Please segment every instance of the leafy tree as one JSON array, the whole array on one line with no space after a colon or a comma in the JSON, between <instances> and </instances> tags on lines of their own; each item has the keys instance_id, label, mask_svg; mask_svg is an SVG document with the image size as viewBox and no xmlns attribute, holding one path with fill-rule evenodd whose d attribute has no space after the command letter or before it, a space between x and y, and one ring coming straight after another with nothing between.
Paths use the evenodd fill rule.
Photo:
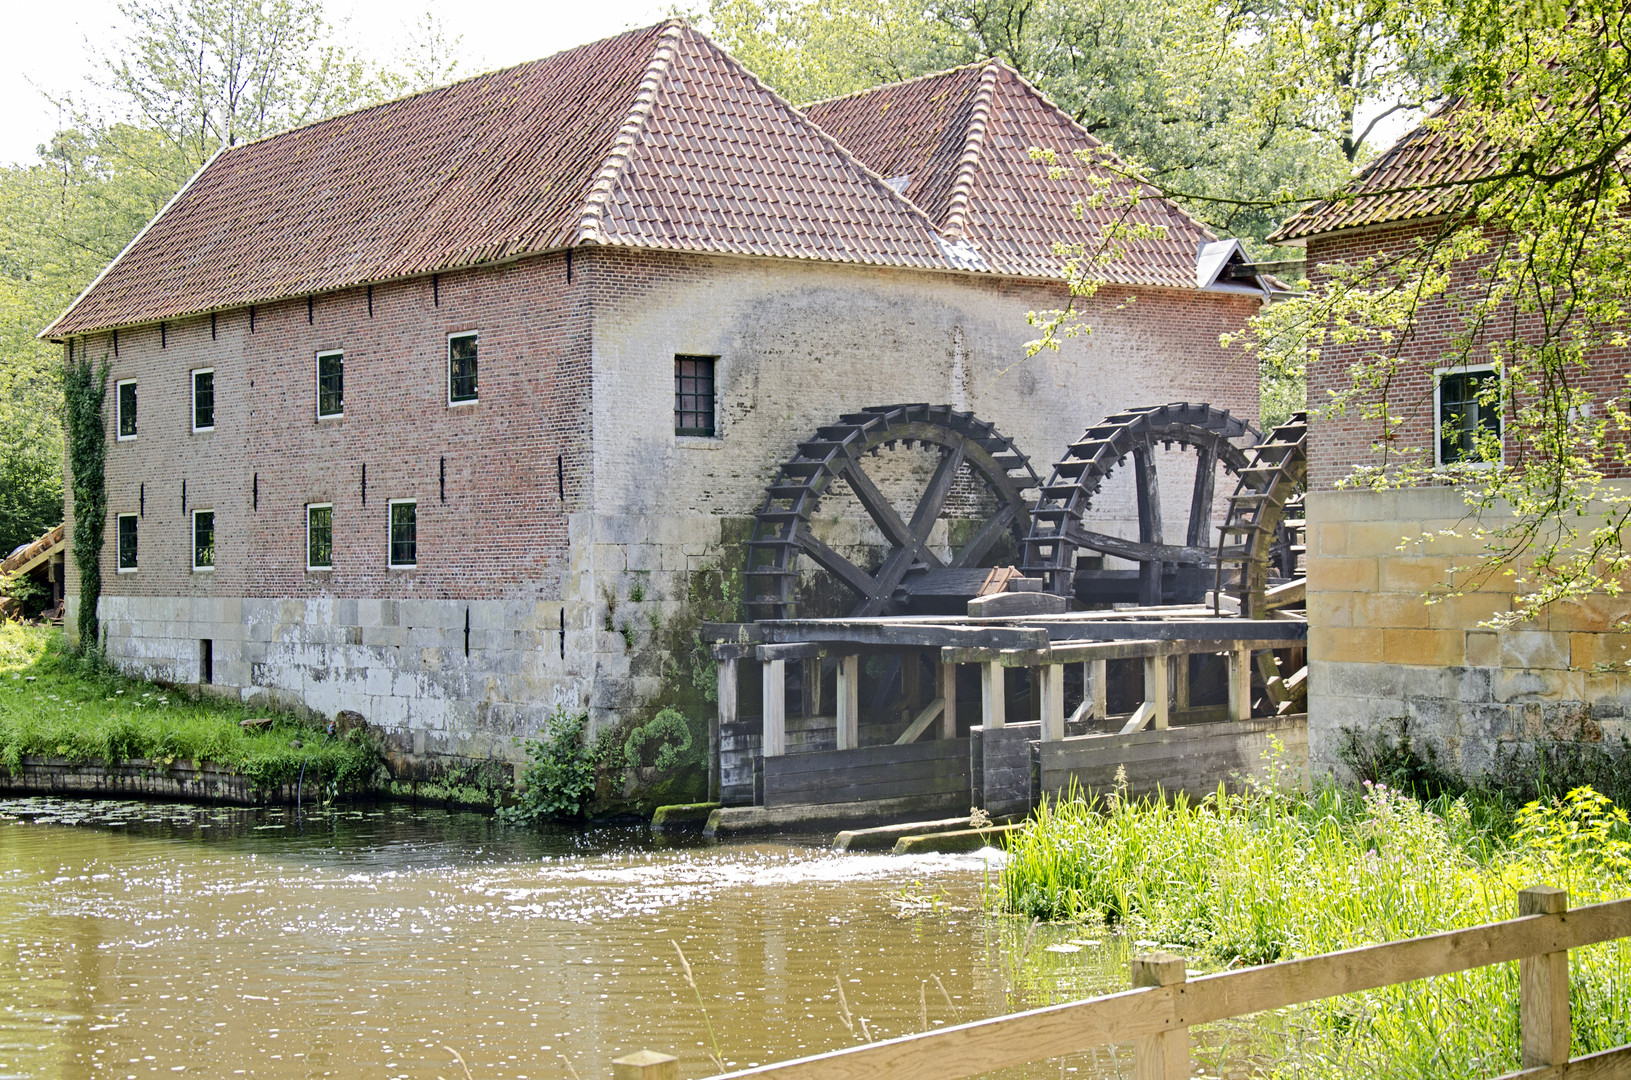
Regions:
<instances>
[{"instance_id":1,"label":"leafy tree","mask_svg":"<svg viewBox=\"0 0 1631 1080\"><path fill-rule=\"evenodd\" d=\"M1596 593L1620 595L1631 560L1625 541L1631 498L1611 477L1631 471L1631 421L1622 366L1631 337L1631 194L1624 163L1631 136L1631 12L1607 0L1558 5L1547 0L1477 1L1459 6L1439 60L1450 105L1426 123L1440 157L1465 165L1398 183L1388 198L1423 203L1440 215L1421 242L1394 254L1324 268L1306 298L1273 307L1256 321L1248 338L1265 362L1286 370L1327 360L1336 346L1351 375L1325 409L1353 411L1371 425L1380 457L1377 467L1360 470L1354 482L1385 486L1448 479L1461 484L1486 550L1461 579L1472 586L1496 576L1516 578L1520 600L1508 621L1524 619L1553 601ZM1426 411L1430 401L1402 397L1400 376L1415 363L1401 347L1426 316L1450 320L1453 333L1434 367L1494 361L1503 376L1486 387L1484 404L1503 412L1507 452L1491 433L1478 442L1483 463L1436 468L1430 447L1407 445L1405 418ZM1615 365L1613 380L1604 379L1601 364Z\"/></svg>"}]
</instances>

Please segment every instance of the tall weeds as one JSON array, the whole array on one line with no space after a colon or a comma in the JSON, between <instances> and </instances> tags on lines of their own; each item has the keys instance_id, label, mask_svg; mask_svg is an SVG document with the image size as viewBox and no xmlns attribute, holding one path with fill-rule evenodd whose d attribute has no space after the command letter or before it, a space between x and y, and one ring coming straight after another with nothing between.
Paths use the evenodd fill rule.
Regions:
<instances>
[{"instance_id":1,"label":"tall weeds","mask_svg":"<svg viewBox=\"0 0 1631 1080\"><path fill-rule=\"evenodd\" d=\"M1584 788L1553 804L1534 803L1518 812L1515 831L1501 839L1478 827L1467 800L1444 798L1426 803L1373 783L1357 794L1333 788L1300 797L1261 787L1239 794L1217 793L1200 802L1131 800L1118 793L1094 806L1077 797L1048 802L1011 845L996 893L1001 907L1026 917L1117 924L1132 934L1185 945L1193 961L1212 966L1255 964L1425 934L1514 916L1518 891L1539 881L1568 886L1574 906L1631 894L1631 824L1606 799ZM1285 1076L1459 1077L1497 1074L1517 1067L1517 977L1513 964L1333 1000L1305 1010L1310 1033L1276 1067ZM1572 953L1576 1054L1631 1042L1631 941L1618 942Z\"/></svg>"}]
</instances>

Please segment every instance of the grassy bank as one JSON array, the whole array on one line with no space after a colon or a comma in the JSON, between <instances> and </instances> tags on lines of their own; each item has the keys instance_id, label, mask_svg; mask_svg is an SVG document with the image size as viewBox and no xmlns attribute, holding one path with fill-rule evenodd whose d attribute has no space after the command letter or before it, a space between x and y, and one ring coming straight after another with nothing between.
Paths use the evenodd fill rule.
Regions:
<instances>
[{"instance_id":1,"label":"grassy bank","mask_svg":"<svg viewBox=\"0 0 1631 1080\"><path fill-rule=\"evenodd\" d=\"M351 786L369 780L380 761L378 750L358 734L336 739L287 715L122 677L93 658L68 655L59 630L0 622L0 768L14 773L25 756L55 757L83 763L114 764L139 757L165 763L180 760L210 761L226 766L264 787L295 779L303 768L309 789L328 782ZM238 722L260 716L273 716L272 726L248 732Z\"/></svg>"},{"instance_id":2,"label":"grassy bank","mask_svg":"<svg viewBox=\"0 0 1631 1080\"><path fill-rule=\"evenodd\" d=\"M1515 916L1517 891L1540 882L1569 888L1573 906L1631 895L1631 830L1624 814L1590 789L1522 808L1505 831L1477 823L1492 819L1464 799L1424 803L1375 784L1358 793L1334 789L1285 797L1263 789L1195 804L1111 800L1096 810L1071 799L1048 805L1016 840L999 882L999 903L1009 911L1036 918L1112 924L1137 937L1178 944L1197 966L1216 968L1268 962L1426 934ZM1299 1011L1284 1036L1269 1040L1267 1073L1279 1076L1492 1077L1518 1067L1517 966L1509 964L1334 1000ZM1631 1042L1631 941L1571 952L1575 1054Z\"/></svg>"}]
</instances>

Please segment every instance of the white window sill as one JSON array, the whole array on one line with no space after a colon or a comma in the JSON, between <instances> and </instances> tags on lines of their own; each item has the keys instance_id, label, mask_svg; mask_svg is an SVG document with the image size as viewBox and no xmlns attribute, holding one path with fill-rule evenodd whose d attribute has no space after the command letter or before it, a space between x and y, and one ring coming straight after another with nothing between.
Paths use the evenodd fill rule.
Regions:
<instances>
[{"instance_id":1,"label":"white window sill","mask_svg":"<svg viewBox=\"0 0 1631 1080\"><path fill-rule=\"evenodd\" d=\"M479 405L480 401L479 397L470 399L455 401L449 400L447 404L449 408L456 408Z\"/></svg>"},{"instance_id":2,"label":"white window sill","mask_svg":"<svg viewBox=\"0 0 1631 1080\"><path fill-rule=\"evenodd\" d=\"M675 445L682 448L701 449L719 449L723 447L724 439L721 435L709 436L675 435Z\"/></svg>"},{"instance_id":3,"label":"white window sill","mask_svg":"<svg viewBox=\"0 0 1631 1080\"><path fill-rule=\"evenodd\" d=\"M116 569L116 573L121 574L131 574L136 573L139 568L137 567L122 567Z\"/></svg>"},{"instance_id":4,"label":"white window sill","mask_svg":"<svg viewBox=\"0 0 1631 1080\"><path fill-rule=\"evenodd\" d=\"M212 426L208 427L195 427L191 429L193 434L211 433L216 429Z\"/></svg>"},{"instance_id":5,"label":"white window sill","mask_svg":"<svg viewBox=\"0 0 1631 1080\"><path fill-rule=\"evenodd\" d=\"M195 566L192 569L192 573L198 574L199 573L213 573L215 568L212 566L203 567Z\"/></svg>"},{"instance_id":6,"label":"white window sill","mask_svg":"<svg viewBox=\"0 0 1631 1080\"><path fill-rule=\"evenodd\" d=\"M136 435L120 435L115 437L117 442L126 442L135 441L138 436Z\"/></svg>"}]
</instances>

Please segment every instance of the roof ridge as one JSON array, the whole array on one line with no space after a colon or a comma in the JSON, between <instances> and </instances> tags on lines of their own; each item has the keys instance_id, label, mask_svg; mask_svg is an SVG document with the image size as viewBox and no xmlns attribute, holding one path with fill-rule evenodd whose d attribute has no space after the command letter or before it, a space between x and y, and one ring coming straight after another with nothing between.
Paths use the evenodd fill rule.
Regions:
<instances>
[{"instance_id":1,"label":"roof ridge","mask_svg":"<svg viewBox=\"0 0 1631 1080\"><path fill-rule=\"evenodd\" d=\"M979 85L974 96L963 151L957 163L948 201L945 231L960 238L966 238L964 231L976 173L980 163L986 135L991 119L991 108L1002 63L994 58L984 62Z\"/></svg>"},{"instance_id":2,"label":"roof ridge","mask_svg":"<svg viewBox=\"0 0 1631 1080\"><path fill-rule=\"evenodd\" d=\"M891 82L874 85L832 97L814 100L796 107L802 112L816 106L834 103L884 90L941 77L975 68L982 68L994 63L1003 63L999 58L989 57L968 63Z\"/></svg>"},{"instance_id":3,"label":"roof ridge","mask_svg":"<svg viewBox=\"0 0 1631 1080\"><path fill-rule=\"evenodd\" d=\"M686 26L682 19L669 18L659 35L644 77L638 87L629 111L583 201L577 234L572 243L601 243L605 239L602 229L606 204L630 157L643 129L655 106L657 95L668 75L676 55L676 46Z\"/></svg>"},{"instance_id":4,"label":"roof ridge","mask_svg":"<svg viewBox=\"0 0 1631 1080\"><path fill-rule=\"evenodd\" d=\"M823 127L811 116L761 79L753 70L703 32L687 26L707 45L723 56L754 84L770 96L772 100L786 108L845 161L885 195L886 199L902 204L921 220L931 236L941 240L945 239L944 232L922 207L889 184L886 179Z\"/></svg>"}]
</instances>

